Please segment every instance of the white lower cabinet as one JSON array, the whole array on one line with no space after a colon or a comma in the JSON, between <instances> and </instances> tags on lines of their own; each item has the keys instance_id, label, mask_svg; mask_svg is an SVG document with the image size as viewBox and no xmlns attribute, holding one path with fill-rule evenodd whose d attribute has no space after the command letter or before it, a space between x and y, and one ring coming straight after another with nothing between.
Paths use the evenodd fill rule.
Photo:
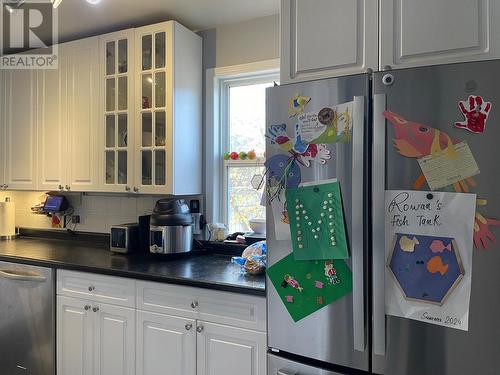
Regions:
<instances>
[{"instance_id":1,"label":"white lower cabinet","mask_svg":"<svg viewBox=\"0 0 500 375\"><path fill-rule=\"evenodd\" d=\"M88 300L57 296L57 375L133 375L135 371L135 309L92 302Z\"/></svg>"},{"instance_id":2,"label":"white lower cabinet","mask_svg":"<svg viewBox=\"0 0 500 375\"><path fill-rule=\"evenodd\" d=\"M137 364L136 375L196 375L196 322L195 320L142 311L137 311Z\"/></svg>"},{"instance_id":3,"label":"white lower cabinet","mask_svg":"<svg viewBox=\"0 0 500 375\"><path fill-rule=\"evenodd\" d=\"M57 270L57 375L266 375L267 336L265 330L265 299L260 297L188 287L69 271ZM127 286L128 292L124 298L123 290L117 287L120 283ZM209 301L217 302L223 308L215 309ZM84 288L91 280L93 285Z\"/></svg>"},{"instance_id":4,"label":"white lower cabinet","mask_svg":"<svg viewBox=\"0 0 500 375\"><path fill-rule=\"evenodd\" d=\"M197 324L197 375L266 375L266 350L267 345L265 333L206 322L200 321Z\"/></svg>"}]
</instances>

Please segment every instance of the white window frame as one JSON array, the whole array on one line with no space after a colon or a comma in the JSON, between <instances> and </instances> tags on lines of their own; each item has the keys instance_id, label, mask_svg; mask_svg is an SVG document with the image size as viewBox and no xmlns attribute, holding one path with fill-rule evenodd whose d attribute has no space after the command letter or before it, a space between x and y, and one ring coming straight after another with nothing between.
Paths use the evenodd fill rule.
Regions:
<instances>
[{"instance_id":1,"label":"white window frame","mask_svg":"<svg viewBox=\"0 0 500 375\"><path fill-rule=\"evenodd\" d=\"M223 153L229 151L229 110L228 106L229 102L228 94L231 87L279 80L279 59L273 59L259 62L222 68L208 69L206 73L206 93L205 162L204 170L205 190L205 213L208 222L228 223L228 192L227 188L228 180L228 168L232 166L256 166L263 165L264 159L227 161L223 161Z\"/></svg>"}]
</instances>

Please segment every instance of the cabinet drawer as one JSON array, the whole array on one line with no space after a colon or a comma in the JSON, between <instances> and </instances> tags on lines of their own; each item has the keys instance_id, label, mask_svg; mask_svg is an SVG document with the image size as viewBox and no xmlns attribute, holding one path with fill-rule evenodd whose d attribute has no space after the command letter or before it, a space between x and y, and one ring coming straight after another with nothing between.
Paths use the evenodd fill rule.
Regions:
<instances>
[{"instance_id":1,"label":"cabinet drawer","mask_svg":"<svg viewBox=\"0 0 500 375\"><path fill-rule=\"evenodd\" d=\"M62 270L57 270L57 294L64 296L89 299L89 300L127 307L135 307L135 280L131 279L100 275L78 272Z\"/></svg>"},{"instance_id":2,"label":"cabinet drawer","mask_svg":"<svg viewBox=\"0 0 500 375\"><path fill-rule=\"evenodd\" d=\"M262 331L266 331L266 307L265 298L241 294L188 287L149 282L137 281L137 308L142 310L162 313L196 319L201 319L206 321Z\"/></svg>"}]
</instances>

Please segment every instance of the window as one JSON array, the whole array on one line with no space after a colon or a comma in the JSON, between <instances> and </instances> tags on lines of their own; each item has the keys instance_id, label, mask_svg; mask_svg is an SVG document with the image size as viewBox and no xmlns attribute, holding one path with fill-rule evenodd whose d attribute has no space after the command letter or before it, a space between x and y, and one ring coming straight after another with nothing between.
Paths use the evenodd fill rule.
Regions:
<instances>
[{"instance_id":1,"label":"window","mask_svg":"<svg viewBox=\"0 0 500 375\"><path fill-rule=\"evenodd\" d=\"M262 188L257 191L252 185L252 181L255 186L264 176L265 130L265 118L266 114L265 103L265 96L266 88L273 86L273 82L278 79L276 75L265 74L242 78L234 78L222 80L220 86L220 114L222 154L234 152L238 154L242 152L248 154L251 150L256 154L234 160L226 157L223 163L222 206L222 217L231 232L251 230L247 222L251 219L265 219L265 207L261 205Z\"/></svg>"}]
</instances>

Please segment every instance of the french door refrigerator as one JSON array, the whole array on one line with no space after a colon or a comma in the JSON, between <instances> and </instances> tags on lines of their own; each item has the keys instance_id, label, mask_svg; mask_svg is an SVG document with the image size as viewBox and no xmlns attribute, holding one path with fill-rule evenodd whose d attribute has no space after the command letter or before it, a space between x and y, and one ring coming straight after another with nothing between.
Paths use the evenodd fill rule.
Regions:
<instances>
[{"instance_id":1,"label":"french door refrigerator","mask_svg":"<svg viewBox=\"0 0 500 375\"><path fill-rule=\"evenodd\" d=\"M324 164L312 162L310 167L301 167L302 183L337 178L340 183L350 252L349 264L353 275L353 292L296 323L294 323L268 278L267 284L268 318L268 373L284 375L298 374L311 375L331 375L344 373L343 369L369 370L370 354L369 339L368 291L367 216L367 194L366 175L367 137L369 119L370 75L365 74L353 76L286 85L270 88L266 91L267 126L285 124L288 138L293 139L297 117L289 117L290 102L294 96L299 95L311 98L304 111L318 111L323 108L354 101L352 142L327 144L331 159ZM268 204L267 217L268 266L272 266L291 252L291 240L277 240L272 209ZM267 139L266 144L266 156L268 160L274 155L284 153Z\"/></svg>"},{"instance_id":2,"label":"french door refrigerator","mask_svg":"<svg viewBox=\"0 0 500 375\"><path fill-rule=\"evenodd\" d=\"M481 212L485 217L500 218L500 171L499 167L500 125L500 61L487 61L482 62L445 65L374 73L373 78L373 177L372 191L373 209L372 283L373 321L372 371L377 374L394 375L453 375L472 374L491 375L500 373L500 325L496 323L500 313L500 296L498 289L500 282L500 247L494 245L487 251L473 249L471 298L469 312L469 331L463 331L384 314L384 275L386 271L384 255L384 190L412 190L421 173L416 157L411 157L410 146L419 148L419 142L424 142L426 127L404 124L395 125L383 116L383 112L388 110L409 121L430 126L448 134L454 140L466 140L480 169L480 174L473 177L476 183L470 191L487 200L487 205L481 208ZM464 120L458 105L459 101L466 101L465 109L469 111L468 96L480 96L492 104L484 133L476 134L454 126L455 122ZM392 139L400 137L407 143L408 158L397 153ZM499 228L489 227L493 236L500 236ZM430 190L425 182L418 190ZM399 136L394 132L399 125ZM453 191L447 188L438 190Z\"/></svg>"}]
</instances>

